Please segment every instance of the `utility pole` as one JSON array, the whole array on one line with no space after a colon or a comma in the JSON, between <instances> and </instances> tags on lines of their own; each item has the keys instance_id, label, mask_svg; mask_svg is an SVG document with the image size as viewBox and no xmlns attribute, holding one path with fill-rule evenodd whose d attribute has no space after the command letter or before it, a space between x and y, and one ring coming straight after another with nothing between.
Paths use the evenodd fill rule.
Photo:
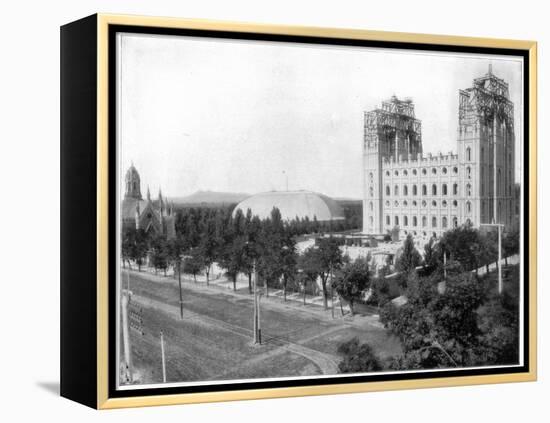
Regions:
<instances>
[{"instance_id":1,"label":"utility pole","mask_svg":"<svg viewBox=\"0 0 550 423\"><path fill-rule=\"evenodd\" d=\"M332 265L331 263L329 272L330 278L331 296L331 311L332 317L334 320L334 297L333 278L332 269Z\"/></svg>"},{"instance_id":2,"label":"utility pole","mask_svg":"<svg viewBox=\"0 0 550 423\"><path fill-rule=\"evenodd\" d=\"M258 305L257 282L258 276L256 266L256 261L254 258L253 263L253 273L254 275L253 280L253 284L254 306L253 304L254 311L253 322L254 340L254 344L258 344L259 341L258 336L258 330L259 324L258 314L259 310Z\"/></svg>"},{"instance_id":3,"label":"utility pole","mask_svg":"<svg viewBox=\"0 0 550 423\"><path fill-rule=\"evenodd\" d=\"M180 317L182 321L183 319L183 300L182 291L181 272L181 255L178 261L178 273L179 291L179 295L180 313Z\"/></svg>"},{"instance_id":4,"label":"utility pole","mask_svg":"<svg viewBox=\"0 0 550 423\"><path fill-rule=\"evenodd\" d=\"M447 265L446 260L446 252L444 251L443 255L443 259L444 267L443 265L444 273L444 279L446 282L447 277L447 273L446 266Z\"/></svg>"},{"instance_id":5,"label":"utility pole","mask_svg":"<svg viewBox=\"0 0 550 423\"><path fill-rule=\"evenodd\" d=\"M504 226L503 224L495 223L489 224L479 224L482 226L497 227L498 233L498 259L497 263L498 271L498 291L501 295L503 290L502 269L502 263L501 265L502 257L502 229Z\"/></svg>"},{"instance_id":6,"label":"utility pole","mask_svg":"<svg viewBox=\"0 0 550 423\"><path fill-rule=\"evenodd\" d=\"M124 344L124 357L128 374L128 378L129 382L133 381L132 371L131 352L129 329L128 309L130 298L130 294L128 290L125 294L123 291L121 298L122 318L123 346Z\"/></svg>"},{"instance_id":7,"label":"utility pole","mask_svg":"<svg viewBox=\"0 0 550 423\"><path fill-rule=\"evenodd\" d=\"M160 335L161 350L162 362L162 366L163 382L166 383L166 374L165 357L164 340L163 336L163 332L161 330Z\"/></svg>"}]
</instances>

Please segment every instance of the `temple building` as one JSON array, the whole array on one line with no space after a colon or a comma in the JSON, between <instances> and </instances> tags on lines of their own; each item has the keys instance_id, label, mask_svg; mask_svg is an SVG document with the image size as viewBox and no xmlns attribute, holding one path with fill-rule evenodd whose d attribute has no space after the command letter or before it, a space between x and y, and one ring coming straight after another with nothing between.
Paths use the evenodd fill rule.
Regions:
<instances>
[{"instance_id":1,"label":"temple building","mask_svg":"<svg viewBox=\"0 0 550 423\"><path fill-rule=\"evenodd\" d=\"M175 237L175 216L173 210L173 204L169 204L167 199L163 197L160 187L157 200L152 200L149 188L147 188L147 195L144 201L141 194L141 189L140 176L133 164L132 164L125 174L125 193L121 208L121 213L122 229L132 227L138 229L143 229L148 233L154 235L164 235L168 239Z\"/></svg>"},{"instance_id":2,"label":"temple building","mask_svg":"<svg viewBox=\"0 0 550 423\"><path fill-rule=\"evenodd\" d=\"M403 235L408 234L428 236L439 236L447 230L469 222L476 227L483 223L500 223L510 227L514 222L516 197L514 180L515 146L513 104L509 98L508 83L494 75L490 66L488 72L484 76L474 79L472 87L459 91L459 109L456 153L432 155L423 153L421 123L415 116L414 104L411 99L400 100L394 96L390 100L382 102L382 107L364 113L363 162L363 234L386 234L397 226Z\"/></svg>"}]
</instances>

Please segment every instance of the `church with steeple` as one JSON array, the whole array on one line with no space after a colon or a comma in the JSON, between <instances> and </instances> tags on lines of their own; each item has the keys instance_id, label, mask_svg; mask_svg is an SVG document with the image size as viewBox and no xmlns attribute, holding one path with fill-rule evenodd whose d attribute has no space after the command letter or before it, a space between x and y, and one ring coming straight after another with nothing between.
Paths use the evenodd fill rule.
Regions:
<instances>
[{"instance_id":1,"label":"church with steeple","mask_svg":"<svg viewBox=\"0 0 550 423\"><path fill-rule=\"evenodd\" d=\"M175 215L173 209L173 204L169 202L167 198L163 197L161 189L159 188L158 196L156 200L152 200L149 187L147 189L146 199L142 199L140 175L132 162L132 164L125 174L125 193L122 203L121 212L122 230L129 228L142 229L147 233L151 235L163 235L168 239L175 238Z\"/></svg>"}]
</instances>

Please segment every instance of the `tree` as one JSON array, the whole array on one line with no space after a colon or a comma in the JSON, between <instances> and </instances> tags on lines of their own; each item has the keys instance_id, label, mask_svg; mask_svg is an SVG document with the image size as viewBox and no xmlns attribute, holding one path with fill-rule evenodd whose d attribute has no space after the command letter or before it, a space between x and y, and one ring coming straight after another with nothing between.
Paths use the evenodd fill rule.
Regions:
<instances>
[{"instance_id":1,"label":"tree","mask_svg":"<svg viewBox=\"0 0 550 423\"><path fill-rule=\"evenodd\" d=\"M320 277L322 287L324 308L328 310L328 292L327 283L328 279L336 270L340 269L344 261L342 253L339 247L338 240L332 237L327 238L320 238L317 245L309 252L310 256L309 259L311 264L317 266L316 273Z\"/></svg>"},{"instance_id":2,"label":"tree","mask_svg":"<svg viewBox=\"0 0 550 423\"><path fill-rule=\"evenodd\" d=\"M282 273L283 295L285 303L287 299L287 289L289 281L293 281L296 275L297 269L297 255L296 251L295 242L289 233L285 239L281 254Z\"/></svg>"},{"instance_id":3,"label":"tree","mask_svg":"<svg viewBox=\"0 0 550 423\"><path fill-rule=\"evenodd\" d=\"M359 343L358 337L355 337L350 340L341 344L336 351L343 356L342 361L338 364L338 368L341 373L349 373L370 372L379 371L383 369L381 362L367 343Z\"/></svg>"},{"instance_id":4,"label":"tree","mask_svg":"<svg viewBox=\"0 0 550 423\"><path fill-rule=\"evenodd\" d=\"M209 277L212 265L216 260L218 249L218 245L216 242L216 234L214 221L211 217L207 217L202 224L202 231L198 247L196 251L196 254L200 255L200 261L203 265L205 270L207 287L209 284Z\"/></svg>"},{"instance_id":5,"label":"tree","mask_svg":"<svg viewBox=\"0 0 550 423\"><path fill-rule=\"evenodd\" d=\"M147 255L149 241L147 234L143 229L128 228L123 231L122 252L123 260L127 260L130 265L130 260L132 260L138 265L138 271L141 271L141 267Z\"/></svg>"},{"instance_id":6,"label":"tree","mask_svg":"<svg viewBox=\"0 0 550 423\"><path fill-rule=\"evenodd\" d=\"M514 255L519 254L520 248L520 237L519 230L516 228L506 233L505 234L502 242L503 252L506 261L506 265L508 265L507 258Z\"/></svg>"},{"instance_id":7,"label":"tree","mask_svg":"<svg viewBox=\"0 0 550 423\"><path fill-rule=\"evenodd\" d=\"M477 270L483 262L485 245L479 231L470 224L466 224L446 232L437 244L438 252L438 265L441 266L444 252L448 253L447 258L457 261L463 266L465 270Z\"/></svg>"},{"instance_id":8,"label":"tree","mask_svg":"<svg viewBox=\"0 0 550 423\"><path fill-rule=\"evenodd\" d=\"M421 263L421 257L415 246L413 238L411 234L408 234L405 240L400 254L397 259L396 264L396 270L405 273L409 273L415 270L417 266Z\"/></svg>"},{"instance_id":9,"label":"tree","mask_svg":"<svg viewBox=\"0 0 550 423\"><path fill-rule=\"evenodd\" d=\"M471 272L465 272L448 278L445 293L440 295L435 287L439 277L419 278L411 274L407 295L408 303L398 307L389 302L383 309L380 317L383 324L400 339L404 352L392 362L391 367L395 369L419 369L451 367L463 367L484 364L483 344L479 341L482 333L478 325L476 311L484 301L485 295L483 289Z\"/></svg>"},{"instance_id":10,"label":"tree","mask_svg":"<svg viewBox=\"0 0 550 423\"><path fill-rule=\"evenodd\" d=\"M434 238L430 238L428 242L428 243L425 244L424 249L424 266L430 268L434 268L437 266L438 262L436 254L435 242Z\"/></svg>"},{"instance_id":11,"label":"tree","mask_svg":"<svg viewBox=\"0 0 550 423\"><path fill-rule=\"evenodd\" d=\"M315 283L319 275L318 255L314 247L308 247L304 252L299 258L298 261L299 267L301 271L299 278L299 282L301 283L303 290L303 298L304 306L306 303L306 291L308 283Z\"/></svg>"},{"instance_id":12,"label":"tree","mask_svg":"<svg viewBox=\"0 0 550 423\"><path fill-rule=\"evenodd\" d=\"M151 244L151 248L150 255L153 266L155 269L155 273L157 270L161 270L164 272L164 276L166 276L166 272L168 265L168 251L167 244L166 240L163 235L158 235L152 239Z\"/></svg>"},{"instance_id":13,"label":"tree","mask_svg":"<svg viewBox=\"0 0 550 423\"><path fill-rule=\"evenodd\" d=\"M184 257L183 262L183 271L184 273L193 275L194 282L196 283L196 275L200 273L200 272L205 266L202 260L202 258L198 251L199 250L192 250L188 255Z\"/></svg>"},{"instance_id":14,"label":"tree","mask_svg":"<svg viewBox=\"0 0 550 423\"><path fill-rule=\"evenodd\" d=\"M368 261L364 258L359 257L353 262L345 264L341 270L337 273L333 282L333 286L339 295L349 303L351 314L354 315L354 302L361 298L363 291L369 288L370 284L370 275Z\"/></svg>"}]
</instances>

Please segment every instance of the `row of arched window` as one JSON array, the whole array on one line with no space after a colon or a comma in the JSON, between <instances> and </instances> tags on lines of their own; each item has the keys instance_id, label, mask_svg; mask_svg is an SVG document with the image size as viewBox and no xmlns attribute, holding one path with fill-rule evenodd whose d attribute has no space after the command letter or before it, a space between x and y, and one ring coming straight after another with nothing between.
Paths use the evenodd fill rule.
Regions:
<instances>
[{"instance_id":1,"label":"row of arched window","mask_svg":"<svg viewBox=\"0 0 550 423\"><path fill-rule=\"evenodd\" d=\"M428 217L423 215L420 219L416 216L412 216L409 222L409 217L410 216L404 215L401 220L399 216L394 216L393 225L396 226L400 226L409 227L409 223L411 227L418 227L420 223L421 227L428 227ZM447 217L443 216L441 219L441 228L448 228L449 221ZM431 228L438 228L438 218L435 216L431 216ZM458 226L458 221L457 217L452 217L451 221L454 229ZM386 226L392 226L391 216L386 215Z\"/></svg>"},{"instance_id":2,"label":"row of arched window","mask_svg":"<svg viewBox=\"0 0 550 423\"><path fill-rule=\"evenodd\" d=\"M439 195L445 196L449 195L448 185L444 182L441 186L441 194ZM432 183L430 193L433 197L438 195L438 185ZM406 183L401 188L402 196L409 196L409 187ZM413 184L410 191L412 196L418 196L418 186L415 184ZM421 196L428 196L428 185L424 184L421 187ZM465 186L465 191L467 196L471 196L472 189L471 188L471 184L467 183ZM400 196L400 189L399 185L395 185L393 191L393 196ZM452 186L452 195L458 195L458 184L454 183ZM386 185L385 190L386 196L392 196L392 191L390 185ZM373 195L373 188L370 186L369 191L371 198Z\"/></svg>"},{"instance_id":3,"label":"row of arched window","mask_svg":"<svg viewBox=\"0 0 550 423\"><path fill-rule=\"evenodd\" d=\"M394 207L399 207L401 206L406 207L410 206L407 200L403 200L401 204L398 200L393 203ZM467 201L465 205L466 206L466 210L469 214L471 211L471 202ZM441 201L441 207L447 208L448 204L446 200ZM454 208L458 207L458 201L453 199L452 204ZM431 207L437 207L438 203L435 199L431 203ZM411 203L412 207L417 207L418 205L417 201L413 200ZM427 207L428 204L424 199L421 203L422 207ZM373 203L370 201L369 206L370 211L373 211ZM385 204L386 207L390 207L391 205L390 201L386 201Z\"/></svg>"},{"instance_id":4,"label":"row of arched window","mask_svg":"<svg viewBox=\"0 0 550 423\"><path fill-rule=\"evenodd\" d=\"M447 174L448 170L446 166L441 169L442 174ZM438 171L435 167L431 169L431 174L436 175ZM458 174L458 166L457 168L456 166L451 169L454 174ZM422 175L427 175L428 171L425 167L421 171ZM416 176L418 173L417 169L412 169L412 175ZM408 176L408 169L407 171L406 169L402 171L402 175L407 176ZM400 175L400 171L399 170L395 170L394 172L394 176L398 176ZM388 169L385 173L386 177L392 175Z\"/></svg>"}]
</instances>

